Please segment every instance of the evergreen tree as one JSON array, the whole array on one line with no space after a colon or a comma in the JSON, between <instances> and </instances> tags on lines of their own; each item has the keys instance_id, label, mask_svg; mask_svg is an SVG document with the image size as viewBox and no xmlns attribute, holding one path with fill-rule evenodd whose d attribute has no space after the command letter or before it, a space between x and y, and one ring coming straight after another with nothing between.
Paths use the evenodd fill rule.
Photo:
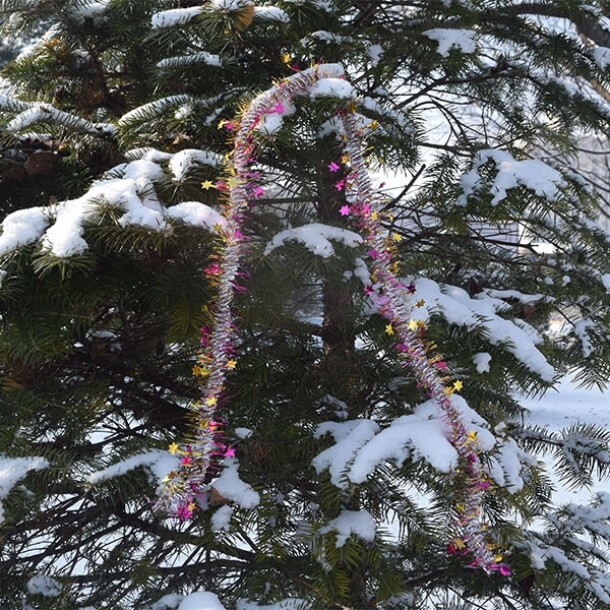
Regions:
<instances>
[{"instance_id":1,"label":"evergreen tree","mask_svg":"<svg viewBox=\"0 0 610 610\"><path fill-rule=\"evenodd\" d=\"M243 0L1 0L4 27L45 32L2 70L12 89L0 97L0 195L3 207L0 363L0 603L7 608L257 608L302 608L602 609L610 604L608 561L610 498L602 494L562 508L552 504L552 486L538 458L549 454L568 485L586 490L595 474L607 474L610 433L602 426L578 426L558 434L525 425L519 397L543 392L570 371L585 384L606 384L610 359L608 235L596 225L597 201L570 162L580 132L607 133L610 49L605 1L552 0L542 3L472 0L391 1L279 0L273 5ZM235 302L235 350L217 420L225 456L216 456L190 519L169 518L152 509L165 477L177 469L176 448L189 443L207 362L196 359L200 342L218 315L218 269L238 118L258 94L302 71L327 65L332 77L275 109L258 125L249 209L242 227L247 239ZM429 403L426 389L396 348L354 209L347 181L351 170L341 119L348 113L365 134L371 175L395 174L404 188L385 191L381 220L412 317L413 336L425 344L468 428L475 433L487 479L483 511L490 546L511 573L474 568L454 523L459 520L464 468L452 445L447 421ZM550 332L549 319L562 321L561 333Z\"/></svg>"}]
</instances>

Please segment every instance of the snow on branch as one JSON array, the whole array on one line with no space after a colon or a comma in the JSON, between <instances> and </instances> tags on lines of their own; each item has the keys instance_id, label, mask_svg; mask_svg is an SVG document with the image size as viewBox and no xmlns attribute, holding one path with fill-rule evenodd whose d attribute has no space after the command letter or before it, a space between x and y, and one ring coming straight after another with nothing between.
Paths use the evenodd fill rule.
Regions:
<instances>
[{"instance_id":1,"label":"snow on branch","mask_svg":"<svg viewBox=\"0 0 610 610\"><path fill-rule=\"evenodd\" d=\"M290 19L287 13L278 7L274 6L256 6L254 9L254 18L262 21L266 21L284 23L289 23Z\"/></svg>"},{"instance_id":2,"label":"snow on branch","mask_svg":"<svg viewBox=\"0 0 610 610\"><path fill-rule=\"evenodd\" d=\"M337 536L335 546L340 547L344 546L348 538L353 535L367 542L372 543L375 539L376 528L375 521L369 512L365 510L354 511L343 509L338 517L330 521L318 531L322 534L335 531Z\"/></svg>"},{"instance_id":3,"label":"snow on branch","mask_svg":"<svg viewBox=\"0 0 610 610\"><path fill-rule=\"evenodd\" d=\"M301 243L314 254L327 258L334 254L334 249L330 240L336 241L342 243L348 247L356 247L362 243L362 237L356 233L348 230L333 226L317 223L310 224L285 230L275 235L266 247L264 254L267 255L276 249L282 246L287 241L295 240Z\"/></svg>"},{"instance_id":4,"label":"snow on branch","mask_svg":"<svg viewBox=\"0 0 610 610\"><path fill-rule=\"evenodd\" d=\"M187 107L192 108L205 108L216 109L219 102L221 102L230 92L210 98L202 99L189 94L183 94L164 97L153 101L138 107L126 113L119 120L117 125L121 128L132 128L138 125L147 123L162 116L172 109L178 109Z\"/></svg>"},{"instance_id":5,"label":"snow on branch","mask_svg":"<svg viewBox=\"0 0 610 610\"><path fill-rule=\"evenodd\" d=\"M17 211L6 216L1 225L0 244L0 256L6 256L20 247L39 242L43 250L58 258L67 258L81 254L89 248L84 238L85 225L101 217L102 213L110 207L123 212L117 221L121 227L136 226L156 232L171 232L171 221L215 232L226 223L224 217L211 207L196 201L187 201L168 207L161 204L156 195L155 182L163 181L166 175L159 163L165 163L179 183L194 166L201 164L217 167L218 158L213 153L197 150L187 150L171 155L152 150L144 153L141 158L115 167L94 183L86 193L77 199L65 201L52 206L31 208Z\"/></svg>"},{"instance_id":6,"label":"snow on branch","mask_svg":"<svg viewBox=\"0 0 610 610\"><path fill-rule=\"evenodd\" d=\"M235 13L246 10L250 7L252 18L265 22L289 23L290 19L287 13L279 7L270 5L255 6L248 0L212 0L202 6L172 9L154 13L151 19L151 29L158 29L183 26L194 22L201 15L206 12Z\"/></svg>"},{"instance_id":7,"label":"snow on branch","mask_svg":"<svg viewBox=\"0 0 610 610\"><path fill-rule=\"evenodd\" d=\"M463 53L469 54L475 52L476 48L475 38L476 32L472 30L464 29L452 29L436 28L422 32L426 37L437 42L438 46L437 52L444 57L448 57L452 49L457 49Z\"/></svg>"},{"instance_id":8,"label":"snow on branch","mask_svg":"<svg viewBox=\"0 0 610 610\"><path fill-rule=\"evenodd\" d=\"M497 314L509 308L507 303L484 292L471 297L466 291L458 287L446 285L442 286L430 279L420 278L414 280L417 293L425 303L417 310L418 318L426 322L433 313L440 313L449 323L466 327L470 330L481 329L491 344L502 346L523 364L542 379L548 382L552 381L556 372L536 346L544 340L533 328L524 321L519 319L511 320L503 318ZM520 299L539 300L539 295L520 295Z\"/></svg>"},{"instance_id":9,"label":"snow on branch","mask_svg":"<svg viewBox=\"0 0 610 610\"><path fill-rule=\"evenodd\" d=\"M148 472L154 484L160 484L163 478L171 471L178 467L179 457L171 455L166 451L156 450L152 450L144 453L138 454L125 459L113 464L102 470L91 473L87 479L90 484L95 485L105 481L125 474L137 468L144 467Z\"/></svg>"},{"instance_id":10,"label":"snow on branch","mask_svg":"<svg viewBox=\"0 0 610 610\"><path fill-rule=\"evenodd\" d=\"M488 190L494 195L490 204L497 205L507 197L509 189L521 186L533 191L539 196L551 201L557 200L561 193L559 189L567 185L560 173L543 162L537 159L517 161L509 152L491 149L486 149L478 152L474 160L473 169L461 178L463 193L457 200L457 205L466 205L468 197L485 188L478 171L482 166L491 161L495 164L497 172Z\"/></svg>"},{"instance_id":11,"label":"snow on branch","mask_svg":"<svg viewBox=\"0 0 610 610\"><path fill-rule=\"evenodd\" d=\"M0 98L0 110L19 113L6 124L5 128L8 132L17 133L32 125L39 123L51 124L55 123L75 130L93 135L113 136L116 132L116 127L109 123L95 123L57 109L46 103L29 103L17 100L3 94Z\"/></svg>"},{"instance_id":12,"label":"snow on branch","mask_svg":"<svg viewBox=\"0 0 610 610\"><path fill-rule=\"evenodd\" d=\"M243 508L255 508L260 502L260 496L251 486L240 479L238 471L239 464L236 457L225 458L221 475L211 483L211 487L228 500Z\"/></svg>"},{"instance_id":13,"label":"snow on branch","mask_svg":"<svg viewBox=\"0 0 610 610\"><path fill-rule=\"evenodd\" d=\"M187 55L170 57L162 60L156 64L159 69L172 69L202 64L218 67L222 65L221 59L219 55L213 54L203 51Z\"/></svg>"},{"instance_id":14,"label":"snow on branch","mask_svg":"<svg viewBox=\"0 0 610 610\"><path fill-rule=\"evenodd\" d=\"M399 417L383 430L373 421L366 419L349 420L342 422L323 422L317 429L314 435L318 438L331 433L336 443L316 456L312 463L318 472L329 470L332 484L344 490L351 483L362 483L379 466L391 460L400 468L408 458L418 462L421 458L440 472L447 473L452 471L458 463L458 453L448 440L446 427L432 400L415 407L412 414ZM486 423L466 403L462 397L453 394L451 401L478 434L481 450L490 451L496 443L493 437L484 427Z\"/></svg>"},{"instance_id":15,"label":"snow on branch","mask_svg":"<svg viewBox=\"0 0 610 610\"><path fill-rule=\"evenodd\" d=\"M195 20L204 10L204 6L197 6L199 7L180 8L163 11L153 14L151 20L151 25L152 29L157 29L181 26L189 23Z\"/></svg>"},{"instance_id":16,"label":"snow on branch","mask_svg":"<svg viewBox=\"0 0 610 610\"><path fill-rule=\"evenodd\" d=\"M581 505L572 503L562 506L547 516L548 528L526 532L526 540L516 544L528 554L533 568L537 570L544 570L549 561L554 563L567 575L574 579L570 587L574 589L581 587L591 593L607 607L610 602L610 576L602 564L607 564L608 540L610 536L610 494L604 492L596 493L593 501L588 505Z\"/></svg>"},{"instance_id":17,"label":"snow on branch","mask_svg":"<svg viewBox=\"0 0 610 610\"><path fill-rule=\"evenodd\" d=\"M13 458L0 455L0 525L4 520L4 512L2 504L2 500L6 498L14 486L32 470L40 470L49 467L48 461L41 457L21 457Z\"/></svg>"}]
</instances>

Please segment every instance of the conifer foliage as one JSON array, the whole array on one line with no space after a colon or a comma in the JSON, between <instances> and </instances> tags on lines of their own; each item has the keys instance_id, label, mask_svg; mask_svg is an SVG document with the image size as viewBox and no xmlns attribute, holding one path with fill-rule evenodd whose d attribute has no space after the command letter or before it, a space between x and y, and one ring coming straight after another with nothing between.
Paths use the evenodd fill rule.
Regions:
<instances>
[{"instance_id":1,"label":"conifer foliage","mask_svg":"<svg viewBox=\"0 0 610 610\"><path fill-rule=\"evenodd\" d=\"M598 205L585 176L569 162L582 132L606 134L610 110L610 11L602 0L499 1L251 0L0 0L3 34L31 38L31 44L1 70L0 117L1 286L0 291L0 605L4 608L182 610L281 608L601 609L610 605L610 496L586 493L594 475L608 474L610 431L587 424L558 433L525 425L519 397L543 392L569 372L585 384L605 385L610 373L610 239L597 225ZM543 456L571 487L583 489L582 503L556 507ZM188 503L172 504L172 486L181 472L189 488ZM241 122L262 99L273 100L244 132ZM232 243L239 250L226 296L227 250ZM230 213L237 188L242 199L238 228ZM222 319L231 345L214 343ZM480 562L474 539L482 541L490 563ZM362 170L365 164L376 191L370 194ZM355 132L365 145L363 159L354 143ZM246 157L236 133L249 137ZM313 73L305 88L289 85ZM223 383L208 395L210 378Z\"/></svg>"}]
</instances>

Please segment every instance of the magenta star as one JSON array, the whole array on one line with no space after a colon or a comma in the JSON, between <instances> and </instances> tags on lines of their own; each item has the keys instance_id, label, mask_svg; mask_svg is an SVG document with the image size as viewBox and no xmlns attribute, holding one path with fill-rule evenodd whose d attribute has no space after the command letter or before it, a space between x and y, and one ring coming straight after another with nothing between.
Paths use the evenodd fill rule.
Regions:
<instances>
[{"instance_id":1,"label":"magenta star","mask_svg":"<svg viewBox=\"0 0 610 610\"><path fill-rule=\"evenodd\" d=\"M332 173L337 172L340 168L340 167L336 162L332 161L331 161L328 166L328 168Z\"/></svg>"},{"instance_id":2,"label":"magenta star","mask_svg":"<svg viewBox=\"0 0 610 610\"><path fill-rule=\"evenodd\" d=\"M351 210L350 206L346 205L344 205L339 209L339 213L343 216L347 216L350 214Z\"/></svg>"}]
</instances>

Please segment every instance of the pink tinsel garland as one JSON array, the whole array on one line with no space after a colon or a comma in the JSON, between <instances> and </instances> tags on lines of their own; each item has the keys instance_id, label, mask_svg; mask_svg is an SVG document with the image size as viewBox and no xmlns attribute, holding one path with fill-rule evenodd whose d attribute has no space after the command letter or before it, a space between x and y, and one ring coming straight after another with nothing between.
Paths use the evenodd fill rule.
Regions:
<instances>
[{"instance_id":1,"label":"pink tinsel garland","mask_svg":"<svg viewBox=\"0 0 610 610\"><path fill-rule=\"evenodd\" d=\"M281 115L296 97L306 95L315 84L326 78L344 78L340 65L319 65L286 78L253 100L238 123L223 121L220 126L236 131L231 176L224 182L217 182L215 187L229 195L225 211L226 223L222 230L224 249L217 259L204 272L217 283L218 294L214 307L215 320L212 329L202 328L202 349L193 372L203 380L201 400L196 404L197 428L191 443L181 446L172 443L169 450L182 456L180 469L166 477L155 507L183 520L190 518L200 504L205 504L209 481L223 458L234 455L232 449L225 445L215 413L222 400L227 371L236 366L232 358L235 329L232 307L233 294L244 290L238 283L240 262L246 241L241 231L243 215L250 202L262 195L262 189L257 183L258 174L250 169L255 160L256 131L264 117L275 113ZM373 191L363 155L363 130L358 127L353 109L344 106L337 115L344 132L345 167L349 166L347 176L337 181L336 188L349 190L351 203L340 210L342 216L353 215L362 234L375 286L367 289L368 294L375 294L378 310L388 323L386 331L394 340L394 348L437 406L448 428L449 440L458 454L461 473L461 499L453 511L455 535L449 544L450 554L468 557L470 566L507 575L511 572L498 555L494 556L485 538L481 517L482 496L489 483L483 471L477 450L476 433L467 430L458 409L452 403L451 394L462 386L460 381L447 386L443 374L446 366L439 356L430 357L421 338L422 324L411 319L412 306L410 302L413 290L396 277L393 257L386 230L381 226L382 200ZM332 161L328 168L332 173L341 167Z\"/></svg>"}]
</instances>

